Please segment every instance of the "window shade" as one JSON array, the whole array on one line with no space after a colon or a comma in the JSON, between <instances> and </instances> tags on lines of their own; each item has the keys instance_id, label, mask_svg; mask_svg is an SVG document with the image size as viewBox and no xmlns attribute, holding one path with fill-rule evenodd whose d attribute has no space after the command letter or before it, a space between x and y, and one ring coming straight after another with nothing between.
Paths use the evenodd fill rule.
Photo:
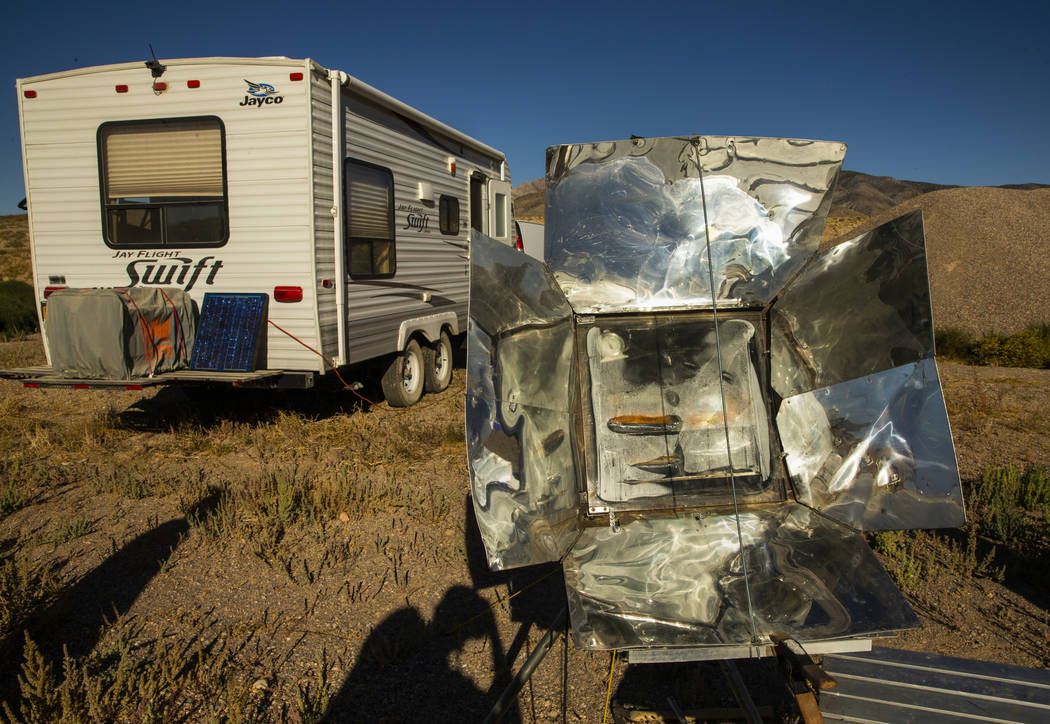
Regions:
<instances>
[{"instance_id":1,"label":"window shade","mask_svg":"<svg viewBox=\"0 0 1050 724\"><path fill-rule=\"evenodd\" d=\"M223 165L221 127L215 119L191 119L106 127L102 139L105 164L106 196L110 199L147 197L223 197Z\"/></svg>"},{"instance_id":2,"label":"window shade","mask_svg":"<svg viewBox=\"0 0 1050 724\"><path fill-rule=\"evenodd\" d=\"M350 169L351 177L349 181L350 221L350 238L393 239L393 232L391 220L391 179L388 172L363 166L355 165Z\"/></svg>"}]
</instances>

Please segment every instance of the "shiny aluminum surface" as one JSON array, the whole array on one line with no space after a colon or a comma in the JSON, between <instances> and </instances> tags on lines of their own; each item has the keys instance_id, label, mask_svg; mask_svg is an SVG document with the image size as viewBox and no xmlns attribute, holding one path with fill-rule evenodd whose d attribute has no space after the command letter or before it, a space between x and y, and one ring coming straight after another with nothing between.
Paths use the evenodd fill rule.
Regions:
<instances>
[{"instance_id":1,"label":"shiny aluminum surface","mask_svg":"<svg viewBox=\"0 0 1050 724\"><path fill-rule=\"evenodd\" d=\"M772 306L770 322L772 383L777 392L784 397L857 378L933 356L933 330L921 210L917 210L827 250L812 259Z\"/></svg>"},{"instance_id":2,"label":"shiny aluminum surface","mask_svg":"<svg viewBox=\"0 0 1050 724\"><path fill-rule=\"evenodd\" d=\"M720 369L714 341L714 320L708 315L650 315L596 317L594 324L578 325L584 342L595 451L592 476L588 476L589 505L592 510L688 507L732 503L719 381ZM733 318L721 321L722 378L726 385L729 435L738 490L747 485L751 492L765 492L771 472L770 430L756 368L758 361L755 324L745 319ZM670 423L648 429L631 420L665 417Z\"/></svg>"},{"instance_id":3,"label":"shiny aluminum surface","mask_svg":"<svg viewBox=\"0 0 1050 724\"><path fill-rule=\"evenodd\" d=\"M756 626L760 641L777 631L804 641L865 636L913 627L919 622L861 535L800 505L787 502L772 508L740 512L742 541L738 541L736 523L732 515L638 519L614 528L587 528L563 563L576 646L587 649L737 645L753 642L741 570L747 562Z\"/></svg>"},{"instance_id":4,"label":"shiny aluminum surface","mask_svg":"<svg viewBox=\"0 0 1050 724\"><path fill-rule=\"evenodd\" d=\"M840 521L862 530L956 527L965 523L962 493L952 438L935 362L932 358L784 399L776 419L786 457L785 461L799 502L809 505Z\"/></svg>"},{"instance_id":5,"label":"shiny aluminum surface","mask_svg":"<svg viewBox=\"0 0 1050 724\"><path fill-rule=\"evenodd\" d=\"M471 241L471 295L468 340L466 407L466 440L474 509L491 568L500 569L560 559L576 535L578 501L572 436L574 415L570 410L572 384L572 337L571 310L541 262L475 232Z\"/></svg>"},{"instance_id":6,"label":"shiny aluminum surface","mask_svg":"<svg viewBox=\"0 0 1050 724\"><path fill-rule=\"evenodd\" d=\"M805 641L839 641L899 631L919 623L857 530L954 526L964 522L961 487L933 350L921 215L907 215L814 257L845 147L838 143L694 136L554 147L548 151L547 265L481 235L473 235L466 405L467 449L475 511L490 565L498 569L562 559L575 641L582 649L654 648L673 658L675 648L720 647L724 654L764 646L774 631Z\"/></svg>"},{"instance_id":7,"label":"shiny aluminum surface","mask_svg":"<svg viewBox=\"0 0 1050 724\"><path fill-rule=\"evenodd\" d=\"M546 259L577 313L707 307L717 299L719 306L763 306L817 249L833 188L845 151L845 144L785 139L712 137L662 138L560 146L548 149L546 228ZM705 200L711 246L709 260L704 220ZM712 295L707 264L713 265L716 290Z\"/></svg>"}]
</instances>

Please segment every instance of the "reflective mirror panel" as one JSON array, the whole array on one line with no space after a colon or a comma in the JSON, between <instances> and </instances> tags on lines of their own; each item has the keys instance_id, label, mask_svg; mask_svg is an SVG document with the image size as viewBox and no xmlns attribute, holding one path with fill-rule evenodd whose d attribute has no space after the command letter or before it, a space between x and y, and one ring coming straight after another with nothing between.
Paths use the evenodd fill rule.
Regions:
<instances>
[{"instance_id":1,"label":"reflective mirror panel","mask_svg":"<svg viewBox=\"0 0 1050 724\"><path fill-rule=\"evenodd\" d=\"M574 415L571 411L573 383L573 334L569 307L547 271L536 259L478 234L471 239L471 287L466 390L466 439L474 509L491 568L501 569L560 559L576 535L576 521L579 502L573 438Z\"/></svg>"},{"instance_id":2,"label":"reflective mirror panel","mask_svg":"<svg viewBox=\"0 0 1050 724\"><path fill-rule=\"evenodd\" d=\"M470 246L470 297L469 316L482 331L491 336L530 325L540 325L569 319L573 313L563 293L545 265L515 249L472 230Z\"/></svg>"},{"instance_id":3,"label":"reflective mirror panel","mask_svg":"<svg viewBox=\"0 0 1050 724\"><path fill-rule=\"evenodd\" d=\"M789 634L801 642L870 635L916 627L918 620L861 535L798 504L786 503L772 508L740 512L741 542L733 516L634 519L615 530L609 527L587 528L564 562L571 618L576 646L586 649L727 645L750 643L752 635L742 572L747 565L757 633L764 640L774 631Z\"/></svg>"},{"instance_id":4,"label":"reflective mirror panel","mask_svg":"<svg viewBox=\"0 0 1050 724\"><path fill-rule=\"evenodd\" d=\"M932 358L785 399L777 415L777 424L786 457L785 462L799 501L861 530L955 527L965 523L962 493L951 434L935 362Z\"/></svg>"},{"instance_id":5,"label":"reflective mirror panel","mask_svg":"<svg viewBox=\"0 0 1050 724\"><path fill-rule=\"evenodd\" d=\"M765 305L818 247L833 188L845 151L845 144L785 139L710 137L644 139L551 147L548 151L545 257L576 312L582 313L712 306L716 298L719 306L756 307ZM713 265L715 292L710 289L708 264ZM705 205L712 251L708 260Z\"/></svg>"},{"instance_id":6,"label":"reflective mirror panel","mask_svg":"<svg viewBox=\"0 0 1050 724\"><path fill-rule=\"evenodd\" d=\"M933 354L933 330L921 210L917 210L825 251L813 258L773 305L770 312L771 366L773 387L783 398L920 360Z\"/></svg>"},{"instance_id":7,"label":"reflective mirror panel","mask_svg":"<svg viewBox=\"0 0 1050 724\"><path fill-rule=\"evenodd\" d=\"M783 499L782 486L773 486L770 426L760 376L758 339L763 329L758 313L720 318L719 323L722 357L721 378L725 388L729 435L728 455L719 380L720 374L713 316L707 313L603 316L579 324L577 333L585 368L583 372L588 458L588 509L592 514L618 510L678 509L683 507L731 505L730 461L739 500L750 502Z\"/></svg>"}]
</instances>

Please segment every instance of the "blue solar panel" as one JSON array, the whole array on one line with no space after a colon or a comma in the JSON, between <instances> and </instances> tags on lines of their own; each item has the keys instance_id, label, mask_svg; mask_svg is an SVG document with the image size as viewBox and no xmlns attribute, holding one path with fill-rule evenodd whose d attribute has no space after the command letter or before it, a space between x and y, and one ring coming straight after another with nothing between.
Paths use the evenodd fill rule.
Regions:
<instances>
[{"instance_id":1,"label":"blue solar panel","mask_svg":"<svg viewBox=\"0 0 1050 724\"><path fill-rule=\"evenodd\" d=\"M207 293L205 295L193 351L191 370L231 371L255 371L262 356L268 305L268 294Z\"/></svg>"}]
</instances>

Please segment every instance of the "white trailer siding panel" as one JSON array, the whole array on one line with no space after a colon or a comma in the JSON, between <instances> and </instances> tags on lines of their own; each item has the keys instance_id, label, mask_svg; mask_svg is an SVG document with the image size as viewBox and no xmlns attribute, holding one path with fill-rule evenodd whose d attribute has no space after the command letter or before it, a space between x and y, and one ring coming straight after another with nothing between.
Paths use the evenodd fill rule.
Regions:
<instances>
[{"instance_id":1,"label":"white trailer siding panel","mask_svg":"<svg viewBox=\"0 0 1050 724\"><path fill-rule=\"evenodd\" d=\"M396 274L393 279L351 280L348 293L349 357L354 362L397 350L397 331L402 321L450 311L457 315L460 331L464 331L468 292L469 216L469 177L475 165L465 159L463 146L434 132L429 132L353 93L353 86L344 94L345 156L390 168L394 179ZM442 194L458 198L460 207L460 232L456 236L440 234L438 200ZM424 231L409 223L409 214L429 216ZM498 173L499 161L487 157L482 164L489 176ZM418 191L420 181L431 186L430 198L421 200ZM449 173L448 158L457 159L456 174Z\"/></svg>"},{"instance_id":2,"label":"white trailer siding panel","mask_svg":"<svg viewBox=\"0 0 1050 724\"><path fill-rule=\"evenodd\" d=\"M35 255L34 276L39 298L50 276L64 276L69 286L123 286L149 271L151 279L166 279L172 265L207 263L208 267L189 291L200 304L206 291L271 293L275 285L302 286L304 301L292 304L270 303L270 318L311 346L319 344L315 309L312 234L314 220L308 82L289 81L289 67L311 76L307 63L204 62L197 64L172 61L161 79L169 89L156 95L148 69L142 66L119 66L88 73L58 75L22 81L19 88L37 90L37 98L22 100L27 193L31 199L30 223ZM97 140L98 127L105 122L214 115L220 119L225 130L229 241L220 247L141 250L108 247L102 237ZM267 367L320 371L323 363L311 352L271 327L269 331ZM241 105L247 96L247 81L273 84L282 101L261 106ZM128 85L128 93L116 93L117 84ZM200 88L187 88L189 79L200 81Z\"/></svg>"}]
</instances>

